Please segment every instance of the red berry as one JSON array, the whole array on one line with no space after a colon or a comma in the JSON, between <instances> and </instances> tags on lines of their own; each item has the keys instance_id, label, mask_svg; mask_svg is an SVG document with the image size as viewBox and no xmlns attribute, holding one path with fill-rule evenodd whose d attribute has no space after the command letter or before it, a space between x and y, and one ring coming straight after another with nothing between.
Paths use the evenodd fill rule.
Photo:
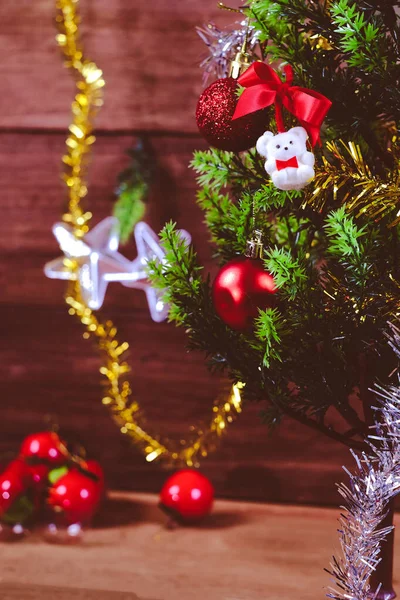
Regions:
<instances>
[{"instance_id":1,"label":"red berry","mask_svg":"<svg viewBox=\"0 0 400 600\"><path fill-rule=\"evenodd\" d=\"M103 467L102 469L101 464L94 460L88 460L86 463L86 467L88 471L94 474L98 479L98 484L100 487L102 492L104 491L105 485L105 481Z\"/></svg>"},{"instance_id":2,"label":"red berry","mask_svg":"<svg viewBox=\"0 0 400 600\"><path fill-rule=\"evenodd\" d=\"M164 485L161 491L160 498L160 505L166 512L185 522L195 522L200 520L210 512L212 507L214 496L214 490L210 481L203 475L196 470L184 469L176 473L169 478Z\"/></svg>"},{"instance_id":3,"label":"red berry","mask_svg":"<svg viewBox=\"0 0 400 600\"><path fill-rule=\"evenodd\" d=\"M16 459L11 462L0 476L0 517L8 511L8 510L18 498L20 496L25 493L31 484L32 481L29 467L22 459Z\"/></svg>"},{"instance_id":4,"label":"red berry","mask_svg":"<svg viewBox=\"0 0 400 600\"><path fill-rule=\"evenodd\" d=\"M68 455L67 449L58 435L55 432L47 431L30 435L23 441L20 452L20 456L27 459L31 458L35 458L52 467L63 464L65 461Z\"/></svg>"},{"instance_id":5,"label":"red berry","mask_svg":"<svg viewBox=\"0 0 400 600\"><path fill-rule=\"evenodd\" d=\"M34 465L29 465L30 470L33 483L33 487L40 489L42 489L44 485L46 485L50 468L48 465L42 464L38 464Z\"/></svg>"},{"instance_id":6,"label":"red berry","mask_svg":"<svg viewBox=\"0 0 400 600\"><path fill-rule=\"evenodd\" d=\"M59 479L49 490L48 502L54 512L61 515L66 525L77 523L85 524L90 522L96 511L101 500L104 484L100 481L94 480L77 469L73 468ZM87 465L88 470L99 476L101 468L97 463L90 461Z\"/></svg>"}]
</instances>

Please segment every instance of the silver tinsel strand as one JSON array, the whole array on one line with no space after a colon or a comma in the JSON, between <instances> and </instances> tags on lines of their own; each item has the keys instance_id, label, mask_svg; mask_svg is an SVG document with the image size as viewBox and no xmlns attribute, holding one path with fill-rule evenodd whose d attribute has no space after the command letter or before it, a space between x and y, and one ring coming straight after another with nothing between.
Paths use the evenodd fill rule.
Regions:
<instances>
[{"instance_id":1,"label":"silver tinsel strand","mask_svg":"<svg viewBox=\"0 0 400 600\"><path fill-rule=\"evenodd\" d=\"M234 59L236 54L241 48L246 37L247 25L247 19L237 24L238 28L234 30L224 31L218 28L215 24L211 22L201 27L196 27L197 33L208 48L209 54L199 65L203 70L203 83L206 85L210 77L223 78L229 76L230 63ZM253 27L249 27L248 32L247 53L256 61L259 57L256 52L259 33Z\"/></svg>"},{"instance_id":2,"label":"silver tinsel strand","mask_svg":"<svg viewBox=\"0 0 400 600\"><path fill-rule=\"evenodd\" d=\"M336 588L329 588L328 597L337 600L371 600L376 597L379 590L372 592L368 580L379 562L380 547L393 527L377 529L388 511L388 503L400 490L400 381L398 386L376 387L375 393L379 406L375 408L377 417L370 440L371 453L358 455L352 452L356 462L356 471L352 473L345 469L350 479L349 485L339 484L339 491L345 502L344 512L339 520L340 526L339 532L342 554L340 558L333 557L329 573L334 577ZM400 359L400 330L391 325L392 333L389 343Z\"/></svg>"}]
</instances>

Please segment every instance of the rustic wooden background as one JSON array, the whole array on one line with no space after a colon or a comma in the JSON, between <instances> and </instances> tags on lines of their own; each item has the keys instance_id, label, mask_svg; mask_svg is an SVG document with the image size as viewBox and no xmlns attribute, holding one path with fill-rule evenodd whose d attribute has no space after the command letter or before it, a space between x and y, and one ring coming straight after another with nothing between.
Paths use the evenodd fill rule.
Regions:
<instances>
[{"instance_id":1,"label":"rustic wooden background","mask_svg":"<svg viewBox=\"0 0 400 600\"><path fill-rule=\"evenodd\" d=\"M105 465L110 485L116 488L157 491L166 473L159 465L149 465L119 432L101 402L97 355L63 305L64 284L44 278L43 263L60 254L50 229L63 210L65 195L60 179L60 161L69 121L69 107L74 89L70 74L64 68L54 40L54 1L48 0L0 2L0 77L2 88L0 99L0 199L1 213L0 260L1 304L0 381L0 452L17 448L24 435L43 427L49 417L77 434ZM146 0L81 0L84 40L87 52L103 70L107 83L105 105L98 118L98 136L91 169L88 208L94 212L96 222L110 214L117 173L128 163L124 152L139 134L147 137L157 157L159 172L149 205L148 222L157 230L171 217L190 232L206 269L212 267L206 232L194 200L196 187L193 175L187 168L193 149L206 147L195 129L194 110L201 87L201 72L197 66L205 50L193 28L212 19L222 25L232 21L232 16L216 9L216 0L154 0L151 4ZM242 418L232 427L220 450L204 464L204 472L212 478L220 495L282 502L335 503L339 501L334 484L341 476L341 465L350 459L346 449L289 421L271 438L259 418L260 406L248 406ZM201 356L185 352L185 334L171 325L151 322L143 292L110 285L104 312L119 324L122 335L131 343L132 388L149 414L149 428L178 436L197 418L208 418L210 405L220 383L208 375ZM132 258L136 251L130 246L125 252Z\"/></svg>"}]
</instances>

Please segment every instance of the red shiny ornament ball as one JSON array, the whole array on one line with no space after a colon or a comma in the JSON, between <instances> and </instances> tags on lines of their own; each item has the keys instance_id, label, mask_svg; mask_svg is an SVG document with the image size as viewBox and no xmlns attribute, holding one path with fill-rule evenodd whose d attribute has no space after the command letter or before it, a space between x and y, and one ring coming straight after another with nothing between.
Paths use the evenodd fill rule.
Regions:
<instances>
[{"instance_id":1,"label":"red shiny ornament ball","mask_svg":"<svg viewBox=\"0 0 400 600\"><path fill-rule=\"evenodd\" d=\"M275 302L274 294L277 290L273 277L264 270L262 262L258 259L240 258L228 262L219 272L213 284L213 303L218 316L231 328L242 331L251 326L254 318L258 315L258 309L265 309L274 306Z\"/></svg>"},{"instance_id":2,"label":"red shiny ornament ball","mask_svg":"<svg viewBox=\"0 0 400 600\"><path fill-rule=\"evenodd\" d=\"M238 152L254 147L258 139L268 127L269 121L268 114L264 109L232 121L238 99L237 92L239 83L234 79L229 77L217 80L204 90L199 99L196 110L196 121L201 135L213 146L222 150Z\"/></svg>"},{"instance_id":3,"label":"red shiny ornament ball","mask_svg":"<svg viewBox=\"0 0 400 600\"><path fill-rule=\"evenodd\" d=\"M87 524L91 521L98 508L102 497L104 484L102 480L97 479L103 474L96 462L96 468L92 468L88 463L87 467L88 471L92 472L97 476L96 480L74 468L64 475L60 477L54 485L49 490L48 503L56 517L57 515L61 521L68 526L76 523Z\"/></svg>"},{"instance_id":4,"label":"red shiny ornament ball","mask_svg":"<svg viewBox=\"0 0 400 600\"><path fill-rule=\"evenodd\" d=\"M39 462L47 464L53 468L56 466L63 464L68 456L68 452L64 444L57 433L49 431L32 434L26 437L22 444L20 452L20 456L26 459L30 459L35 458Z\"/></svg>"},{"instance_id":5,"label":"red shiny ornament ball","mask_svg":"<svg viewBox=\"0 0 400 600\"><path fill-rule=\"evenodd\" d=\"M29 467L22 459L17 459L12 461L0 475L0 519L12 506L17 499L26 492L30 486L32 481Z\"/></svg>"},{"instance_id":6,"label":"red shiny ornament ball","mask_svg":"<svg viewBox=\"0 0 400 600\"><path fill-rule=\"evenodd\" d=\"M195 470L186 469L178 471L167 480L162 489L160 495L160 505L162 509L177 520L186 523L191 523L199 521L207 515L211 510L214 497L214 489L210 481L203 475Z\"/></svg>"}]
</instances>

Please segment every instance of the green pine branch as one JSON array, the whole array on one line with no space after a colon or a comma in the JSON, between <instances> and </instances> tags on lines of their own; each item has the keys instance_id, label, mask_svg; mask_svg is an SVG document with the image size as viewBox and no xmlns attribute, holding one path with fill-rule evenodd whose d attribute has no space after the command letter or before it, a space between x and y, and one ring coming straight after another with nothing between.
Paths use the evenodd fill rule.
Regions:
<instances>
[{"instance_id":1,"label":"green pine branch","mask_svg":"<svg viewBox=\"0 0 400 600\"><path fill-rule=\"evenodd\" d=\"M223 151L213 148L206 151L195 151L190 165L198 175L197 182L202 186L208 186L214 189L220 189L227 186L231 181L240 176L233 167L233 153Z\"/></svg>"},{"instance_id":2,"label":"green pine branch","mask_svg":"<svg viewBox=\"0 0 400 600\"><path fill-rule=\"evenodd\" d=\"M186 324L188 316L185 304L185 300L189 302L200 298L205 289L201 274L202 268L197 262L197 257L193 250L180 235L176 228L176 224L172 222L167 222L160 234L160 240L165 252L165 258L162 263L155 259L148 262L147 269L152 285L163 292L163 301L171 305L169 317L179 325Z\"/></svg>"},{"instance_id":3,"label":"green pine branch","mask_svg":"<svg viewBox=\"0 0 400 600\"><path fill-rule=\"evenodd\" d=\"M237 203L233 203L228 194L222 195L208 186L204 186L198 193L197 202L204 212L205 218L205 222L211 234L211 239L217 248L217 254L223 258L228 259L234 254L243 253L246 246L246 241L251 233L252 217L252 199L250 194L246 193L243 196Z\"/></svg>"},{"instance_id":4,"label":"green pine branch","mask_svg":"<svg viewBox=\"0 0 400 600\"><path fill-rule=\"evenodd\" d=\"M354 218L350 215L346 214L346 208L343 206L327 215L325 229L329 239L328 251L340 260L348 260L354 264L358 264L363 251L363 247L359 240L366 235L366 227L358 227L355 222Z\"/></svg>"},{"instance_id":5,"label":"green pine branch","mask_svg":"<svg viewBox=\"0 0 400 600\"><path fill-rule=\"evenodd\" d=\"M260 173L260 157L255 153L248 153L242 157L237 154L216 149L211 147L208 151L195 151L190 165L198 175L197 180L200 186L206 186L219 191L227 186L238 187L250 187L259 184L262 180Z\"/></svg>"},{"instance_id":6,"label":"green pine branch","mask_svg":"<svg viewBox=\"0 0 400 600\"><path fill-rule=\"evenodd\" d=\"M281 294L287 296L289 300L293 300L300 292L304 288L304 283L308 278L299 260L293 257L291 251L283 248L274 247L267 250L264 262L267 271L273 275L275 283Z\"/></svg>"},{"instance_id":7,"label":"green pine branch","mask_svg":"<svg viewBox=\"0 0 400 600\"><path fill-rule=\"evenodd\" d=\"M356 223L354 218L346 213L346 207L343 206L329 214L326 220L325 230L328 237L328 243L327 250L330 255L335 257L339 263L343 266L348 277L348 283L351 284L352 291L359 291L359 294L364 290L373 268L373 262L370 255L371 243L371 239L365 244L360 240L367 235L367 226L359 227Z\"/></svg>"},{"instance_id":8,"label":"green pine branch","mask_svg":"<svg viewBox=\"0 0 400 600\"><path fill-rule=\"evenodd\" d=\"M120 228L120 239L122 244L126 243L130 238L135 226L143 217L145 213L147 200L151 183L154 177L154 157L148 145L144 140L140 139L135 146L126 152L130 158L130 164L125 170L121 172L118 178L118 186L116 191L117 199L114 205L113 212L114 216L118 219Z\"/></svg>"},{"instance_id":9,"label":"green pine branch","mask_svg":"<svg viewBox=\"0 0 400 600\"><path fill-rule=\"evenodd\" d=\"M146 209L146 200L148 193L148 185L143 181L138 180L133 184L120 186L118 192L118 197L115 203L113 211L114 216L118 219L120 228L120 239L122 244L126 243L130 238L136 224L143 219Z\"/></svg>"},{"instance_id":10,"label":"green pine branch","mask_svg":"<svg viewBox=\"0 0 400 600\"><path fill-rule=\"evenodd\" d=\"M339 2L333 2L330 9L333 17L333 23L336 27L335 32L340 35L339 45L344 53L349 66L363 69L366 73L378 70L381 72L386 70L387 64L387 57L384 53L386 33L381 20L371 16L368 22L364 12L357 11L357 4L351 0L339 0Z\"/></svg>"},{"instance_id":11,"label":"green pine branch","mask_svg":"<svg viewBox=\"0 0 400 600\"><path fill-rule=\"evenodd\" d=\"M285 322L282 316L279 312L277 308L267 308L269 309L259 311L259 315L255 321L255 335L263 343L263 355L262 362L263 366L269 368L272 361L277 361L282 362L282 357L279 348Z\"/></svg>"},{"instance_id":12,"label":"green pine branch","mask_svg":"<svg viewBox=\"0 0 400 600\"><path fill-rule=\"evenodd\" d=\"M163 300L170 305L169 319L178 325L184 327L189 338L189 349L202 351L206 356L210 370L226 370L232 381L242 381L247 384L246 394L250 395L256 381L256 372L258 368L257 354L241 333L232 330L216 315L213 303L211 283L209 277L204 277L195 252L180 236L174 223L166 223L159 237L166 253L163 263L154 260L149 262L147 266L148 276L154 287L163 291Z\"/></svg>"}]
</instances>

